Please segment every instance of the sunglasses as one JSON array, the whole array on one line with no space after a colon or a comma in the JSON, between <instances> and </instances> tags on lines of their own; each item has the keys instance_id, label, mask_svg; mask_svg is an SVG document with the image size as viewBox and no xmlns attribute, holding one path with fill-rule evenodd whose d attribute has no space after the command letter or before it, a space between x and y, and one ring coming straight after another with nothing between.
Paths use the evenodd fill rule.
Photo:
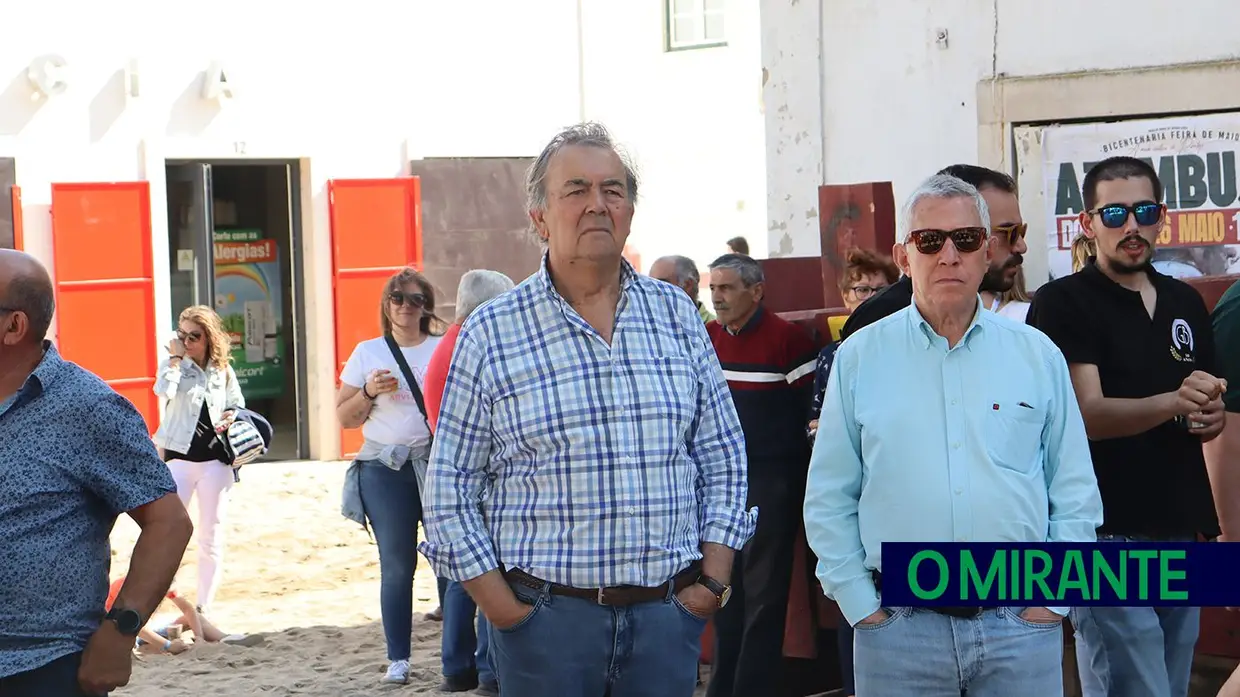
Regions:
<instances>
[{"instance_id":1,"label":"sunglasses","mask_svg":"<svg viewBox=\"0 0 1240 697\"><path fill-rule=\"evenodd\" d=\"M180 329L175 332L177 337L181 342L191 341L195 342L199 341L204 337L201 331L186 332Z\"/></svg>"},{"instance_id":2,"label":"sunglasses","mask_svg":"<svg viewBox=\"0 0 1240 697\"><path fill-rule=\"evenodd\" d=\"M992 227L992 234L998 238L1005 238L1008 245L1013 246L1019 241L1025 238L1027 232L1028 224L1026 223L998 226Z\"/></svg>"},{"instance_id":3,"label":"sunglasses","mask_svg":"<svg viewBox=\"0 0 1240 697\"><path fill-rule=\"evenodd\" d=\"M425 308L427 303L427 297L420 293L407 293L395 291L389 294L389 301L398 306L404 306L406 303L415 308Z\"/></svg>"},{"instance_id":4,"label":"sunglasses","mask_svg":"<svg viewBox=\"0 0 1240 697\"><path fill-rule=\"evenodd\" d=\"M859 285L857 286L853 286L851 289L859 299L865 299L882 290L888 286L876 286Z\"/></svg>"},{"instance_id":5,"label":"sunglasses","mask_svg":"<svg viewBox=\"0 0 1240 697\"><path fill-rule=\"evenodd\" d=\"M1123 227L1126 223L1130 214L1134 217L1139 226L1150 226L1158 224L1163 217L1164 205L1150 201L1144 201L1131 205L1111 204L1086 212L1090 215L1098 215L1105 227L1114 229Z\"/></svg>"},{"instance_id":6,"label":"sunglasses","mask_svg":"<svg viewBox=\"0 0 1240 697\"><path fill-rule=\"evenodd\" d=\"M920 253L929 255L938 253L944 246L949 237L958 252L965 253L977 252L982 247L988 236L988 229L980 227L963 227L948 231L935 229L925 229L912 231L908 237L908 241L913 243Z\"/></svg>"}]
</instances>

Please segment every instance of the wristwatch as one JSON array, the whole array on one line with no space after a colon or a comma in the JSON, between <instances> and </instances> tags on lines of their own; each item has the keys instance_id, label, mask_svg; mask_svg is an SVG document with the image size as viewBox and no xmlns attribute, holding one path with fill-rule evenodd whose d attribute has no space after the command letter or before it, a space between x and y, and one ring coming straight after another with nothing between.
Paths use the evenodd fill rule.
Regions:
<instances>
[{"instance_id":1,"label":"wristwatch","mask_svg":"<svg viewBox=\"0 0 1240 697\"><path fill-rule=\"evenodd\" d=\"M732 592L732 586L723 584L707 575L700 575L697 580L696 583L705 587L715 595L718 601L718 607L723 608L729 602Z\"/></svg>"},{"instance_id":2,"label":"wristwatch","mask_svg":"<svg viewBox=\"0 0 1240 697\"><path fill-rule=\"evenodd\" d=\"M109 620L115 623L119 632L124 635L129 636L137 636L144 623L141 616L137 611L125 608L113 607L105 616L105 620Z\"/></svg>"}]
</instances>

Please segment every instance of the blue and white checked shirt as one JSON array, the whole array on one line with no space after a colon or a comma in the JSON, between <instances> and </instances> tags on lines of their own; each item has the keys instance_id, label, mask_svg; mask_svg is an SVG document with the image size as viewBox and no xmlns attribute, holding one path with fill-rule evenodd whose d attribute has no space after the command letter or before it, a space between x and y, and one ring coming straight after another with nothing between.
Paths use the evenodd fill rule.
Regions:
<instances>
[{"instance_id":1,"label":"blue and white checked shirt","mask_svg":"<svg viewBox=\"0 0 1240 697\"><path fill-rule=\"evenodd\" d=\"M660 585L701 557L700 544L710 542L740 549L753 533L758 511L745 511L747 492L744 438L722 371L696 308L680 288L639 275L625 262L611 346L555 291L544 259L540 272L473 313L463 326L448 374L424 496L427 539L420 548L441 576L464 582L498 568L517 568L545 581L581 588Z\"/></svg>"}]
</instances>

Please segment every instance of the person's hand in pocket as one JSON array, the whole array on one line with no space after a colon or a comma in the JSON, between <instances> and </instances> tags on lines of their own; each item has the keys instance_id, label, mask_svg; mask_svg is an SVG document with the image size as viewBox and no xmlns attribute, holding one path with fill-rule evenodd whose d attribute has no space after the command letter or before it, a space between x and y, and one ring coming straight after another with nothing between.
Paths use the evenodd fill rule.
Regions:
<instances>
[{"instance_id":1,"label":"person's hand in pocket","mask_svg":"<svg viewBox=\"0 0 1240 697\"><path fill-rule=\"evenodd\" d=\"M1026 607L1020 614L1020 618L1028 622L1039 624L1057 624L1062 623L1063 617L1044 607Z\"/></svg>"},{"instance_id":2,"label":"person's hand in pocket","mask_svg":"<svg viewBox=\"0 0 1240 697\"><path fill-rule=\"evenodd\" d=\"M875 625L883 622L890 618L890 614L884 609L880 608L858 622L857 626L868 625Z\"/></svg>"}]
</instances>

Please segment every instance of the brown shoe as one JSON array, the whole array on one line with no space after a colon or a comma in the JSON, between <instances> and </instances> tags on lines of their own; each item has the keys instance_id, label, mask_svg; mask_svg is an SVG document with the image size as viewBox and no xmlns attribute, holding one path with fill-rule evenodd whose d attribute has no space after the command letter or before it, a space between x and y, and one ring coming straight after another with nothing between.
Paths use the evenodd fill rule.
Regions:
<instances>
[{"instance_id":1,"label":"brown shoe","mask_svg":"<svg viewBox=\"0 0 1240 697\"><path fill-rule=\"evenodd\" d=\"M424 619L428 621L439 622L443 621L443 616L442 607L438 607L431 612L425 614Z\"/></svg>"}]
</instances>

